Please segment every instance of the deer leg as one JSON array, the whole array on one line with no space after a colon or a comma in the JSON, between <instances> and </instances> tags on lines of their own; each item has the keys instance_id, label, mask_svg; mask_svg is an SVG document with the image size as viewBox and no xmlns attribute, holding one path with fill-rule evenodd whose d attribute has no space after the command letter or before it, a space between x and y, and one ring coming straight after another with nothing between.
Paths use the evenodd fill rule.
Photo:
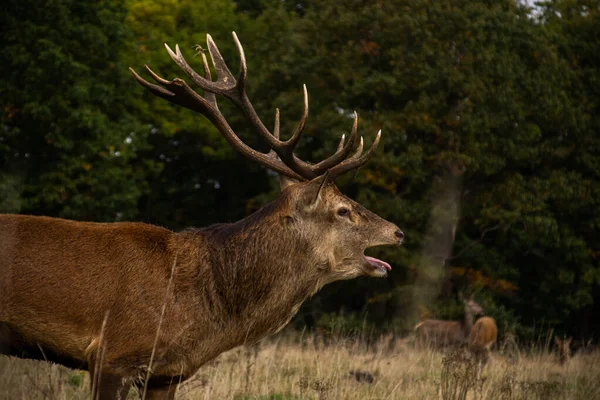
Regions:
<instances>
[{"instance_id":1,"label":"deer leg","mask_svg":"<svg viewBox=\"0 0 600 400\"><path fill-rule=\"evenodd\" d=\"M175 394L178 384L174 383L168 386L148 388L146 395L144 400L172 400L175 398Z\"/></svg>"},{"instance_id":2,"label":"deer leg","mask_svg":"<svg viewBox=\"0 0 600 400\"><path fill-rule=\"evenodd\" d=\"M490 347L487 347L486 350L486 363L491 363L492 361L492 355Z\"/></svg>"},{"instance_id":3,"label":"deer leg","mask_svg":"<svg viewBox=\"0 0 600 400\"><path fill-rule=\"evenodd\" d=\"M146 383L142 382L139 382L135 385L141 398L143 396L142 400L174 400L176 391L178 385L184 378L180 376L152 376Z\"/></svg>"},{"instance_id":4,"label":"deer leg","mask_svg":"<svg viewBox=\"0 0 600 400\"><path fill-rule=\"evenodd\" d=\"M123 377L116 375L102 374L94 380L98 383L93 385L94 379L92 379L92 400L125 400L129 391L131 385L123 382Z\"/></svg>"}]
</instances>

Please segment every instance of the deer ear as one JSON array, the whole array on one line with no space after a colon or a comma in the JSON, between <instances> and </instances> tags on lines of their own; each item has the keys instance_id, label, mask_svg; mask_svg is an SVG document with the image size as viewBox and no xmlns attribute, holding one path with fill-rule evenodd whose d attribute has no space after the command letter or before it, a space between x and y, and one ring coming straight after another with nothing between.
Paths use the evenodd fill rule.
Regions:
<instances>
[{"instance_id":1,"label":"deer ear","mask_svg":"<svg viewBox=\"0 0 600 400\"><path fill-rule=\"evenodd\" d=\"M286 189L288 187L297 183L299 182L297 180L286 176L282 174L281 173L279 178L280 184L280 191L282 191Z\"/></svg>"}]
</instances>

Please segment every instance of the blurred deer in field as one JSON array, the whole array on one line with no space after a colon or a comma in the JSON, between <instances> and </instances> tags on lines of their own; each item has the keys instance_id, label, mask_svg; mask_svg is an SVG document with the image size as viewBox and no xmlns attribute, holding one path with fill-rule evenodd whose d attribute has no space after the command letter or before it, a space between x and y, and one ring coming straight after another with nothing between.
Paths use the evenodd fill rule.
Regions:
<instances>
[{"instance_id":1,"label":"blurred deer in field","mask_svg":"<svg viewBox=\"0 0 600 400\"><path fill-rule=\"evenodd\" d=\"M436 347L459 345L464 344L469 335L474 324L475 317L485 312L480 305L474 301L474 295L467 299L461 298L464 305L464 317L463 321L456 321L428 319L421 322L415 326L416 341L420 344L427 344Z\"/></svg>"},{"instance_id":2,"label":"blurred deer in field","mask_svg":"<svg viewBox=\"0 0 600 400\"><path fill-rule=\"evenodd\" d=\"M434 347L455 346L459 346L468 345L469 349L476 355L483 358L484 362L489 359L490 348L496 340L497 336L497 330L495 322L491 317L483 317L474 322L476 316L484 313L484 309L474 300L474 294L468 299L461 298L464 304L464 317L463 321L457 321L426 319L415 326L415 330L416 340L419 345L430 345Z\"/></svg>"},{"instance_id":3,"label":"blurred deer in field","mask_svg":"<svg viewBox=\"0 0 600 400\"><path fill-rule=\"evenodd\" d=\"M358 138L356 112L349 137L342 137L336 152L328 158L312 165L294 154L308 115L308 95L304 87L304 113L289 140L280 139L279 111L272 132L261 122L245 92L247 70L243 47L233 33L241 61L237 78L230 72L211 36L207 36L208 48L217 77L213 82L207 59L202 53L203 77L187 64L177 45L174 52L165 45L171 58L204 93L202 97L181 79L167 80L145 67L157 84L149 83L132 70L134 78L151 93L206 116L232 146L246 157L281 175L281 192L277 199L241 221L176 232L143 223L95 223L22 215L0 215L0 352L19 357L46 360L90 371L93 399L124 399L132 385L147 399L174 399L177 384L191 377L205 363L235 346L253 343L285 326L306 299L330 282L363 276L384 277L391 268L387 262L363 254L368 247L400 244L405 236L399 228L341 194L334 183L335 177L364 165L373 155L380 139L381 131L368 151L363 154L363 140ZM271 147L268 153L257 152L240 140L218 108L216 94L231 100L243 113L249 126Z\"/></svg>"},{"instance_id":4,"label":"blurred deer in field","mask_svg":"<svg viewBox=\"0 0 600 400\"><path fill-rule=\"evenodd\" d=\"M572 337L565 338L561 340L558 336L554 336L554 341L557 347L559 359L560 364L564 366L564 365L568 363L571 357L571 351L570 346L572 339Z\"/></svg>"}]
</instances>

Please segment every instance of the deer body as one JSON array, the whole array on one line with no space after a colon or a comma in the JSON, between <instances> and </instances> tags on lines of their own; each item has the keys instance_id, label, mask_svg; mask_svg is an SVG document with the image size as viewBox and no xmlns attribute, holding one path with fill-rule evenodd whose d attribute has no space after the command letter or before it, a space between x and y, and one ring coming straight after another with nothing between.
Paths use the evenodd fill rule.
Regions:
<instances>
[{"instance_id":1,"label":"deer body","mask_svg":"<svg viewBox=\"0 0 600 400\"><path fill-rule=\"evenodd\" d=\"M466 343L474 323L475 316L482 313L483 309L474 300L472 296L469 300L463 300L465 307L464 321L456 321L440 320L428 319L423 321L415 326L415 332L418 343L427 344L440 347L461 345Z\"/></svg>"},{"instance_id":2,"label":"deer body","mask_svg":"<svg viewBox=\"0 0 600 400\"><path fill-rule=\"evenodd\" d=\"M161 326L161 335L170 340L163 347L176 355L178 345L186 346L185 339L191 336L200 340L193 346L205 357L213 358L205 349L231 348L247 341L254 341L273 330L273 321L281 324L291 317L293 309L318 288L315 276L305 276L290 269L295 250L290 247L280 254L271 251L276 245L270 242L271 252L258 249L259 239L263 246L269 238L246 234L246 240L256 240L256 248L240 246L235 235L222 243L215 236L223 230L235 230L235 226L177 233L149 225L130 223L103 224L85 223L40 217L5 215L0 217L1 236L9 236L13 246L4 246L0 254L2 277L8 288L2 294L3 313L0 320L9 326L17 326L19 334L49 350L69 354L84 367L94 350L107 311L107 320L104 336L109 345L104 362L109 362L111 354L142 353L151 348L165 298L167 307ZM175 264L172 291L166 292L173 264ZM138 338L135 343L139 350L132 348L131 334ZM66 246L59 249L51 244ZM236 247L242 251L231 252Z\"/></svg>"},{"instance_id":3,"label":"deer body","mask_svg":"<svg viewBox=\"0 0 600 400\"><path fill-rule=\"evenodd\" d=\"M428 319L423 321L415 326L415 333L420 344L429 344L435 347L441 347L457 345L465 343L465 330L470 327L458 321L453 321Z\"/></svg>"}]
</instances>

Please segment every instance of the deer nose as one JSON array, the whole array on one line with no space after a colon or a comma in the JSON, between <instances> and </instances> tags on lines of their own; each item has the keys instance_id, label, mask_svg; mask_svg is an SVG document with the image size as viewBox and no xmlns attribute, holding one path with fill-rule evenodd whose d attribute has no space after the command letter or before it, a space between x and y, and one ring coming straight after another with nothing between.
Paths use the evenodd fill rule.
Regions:
<instances>
[{"instance_id":1,"label":"deer nose","mask_svg":"<svg viewBox=\"0 0 600 400\"><path fill-rule=\"evenodd\" d=\"M399 228L398 230L396 230L394 234L398 240L400 244L403 240L405 235L404 234Z\"/></svg>"}]
</instances>

